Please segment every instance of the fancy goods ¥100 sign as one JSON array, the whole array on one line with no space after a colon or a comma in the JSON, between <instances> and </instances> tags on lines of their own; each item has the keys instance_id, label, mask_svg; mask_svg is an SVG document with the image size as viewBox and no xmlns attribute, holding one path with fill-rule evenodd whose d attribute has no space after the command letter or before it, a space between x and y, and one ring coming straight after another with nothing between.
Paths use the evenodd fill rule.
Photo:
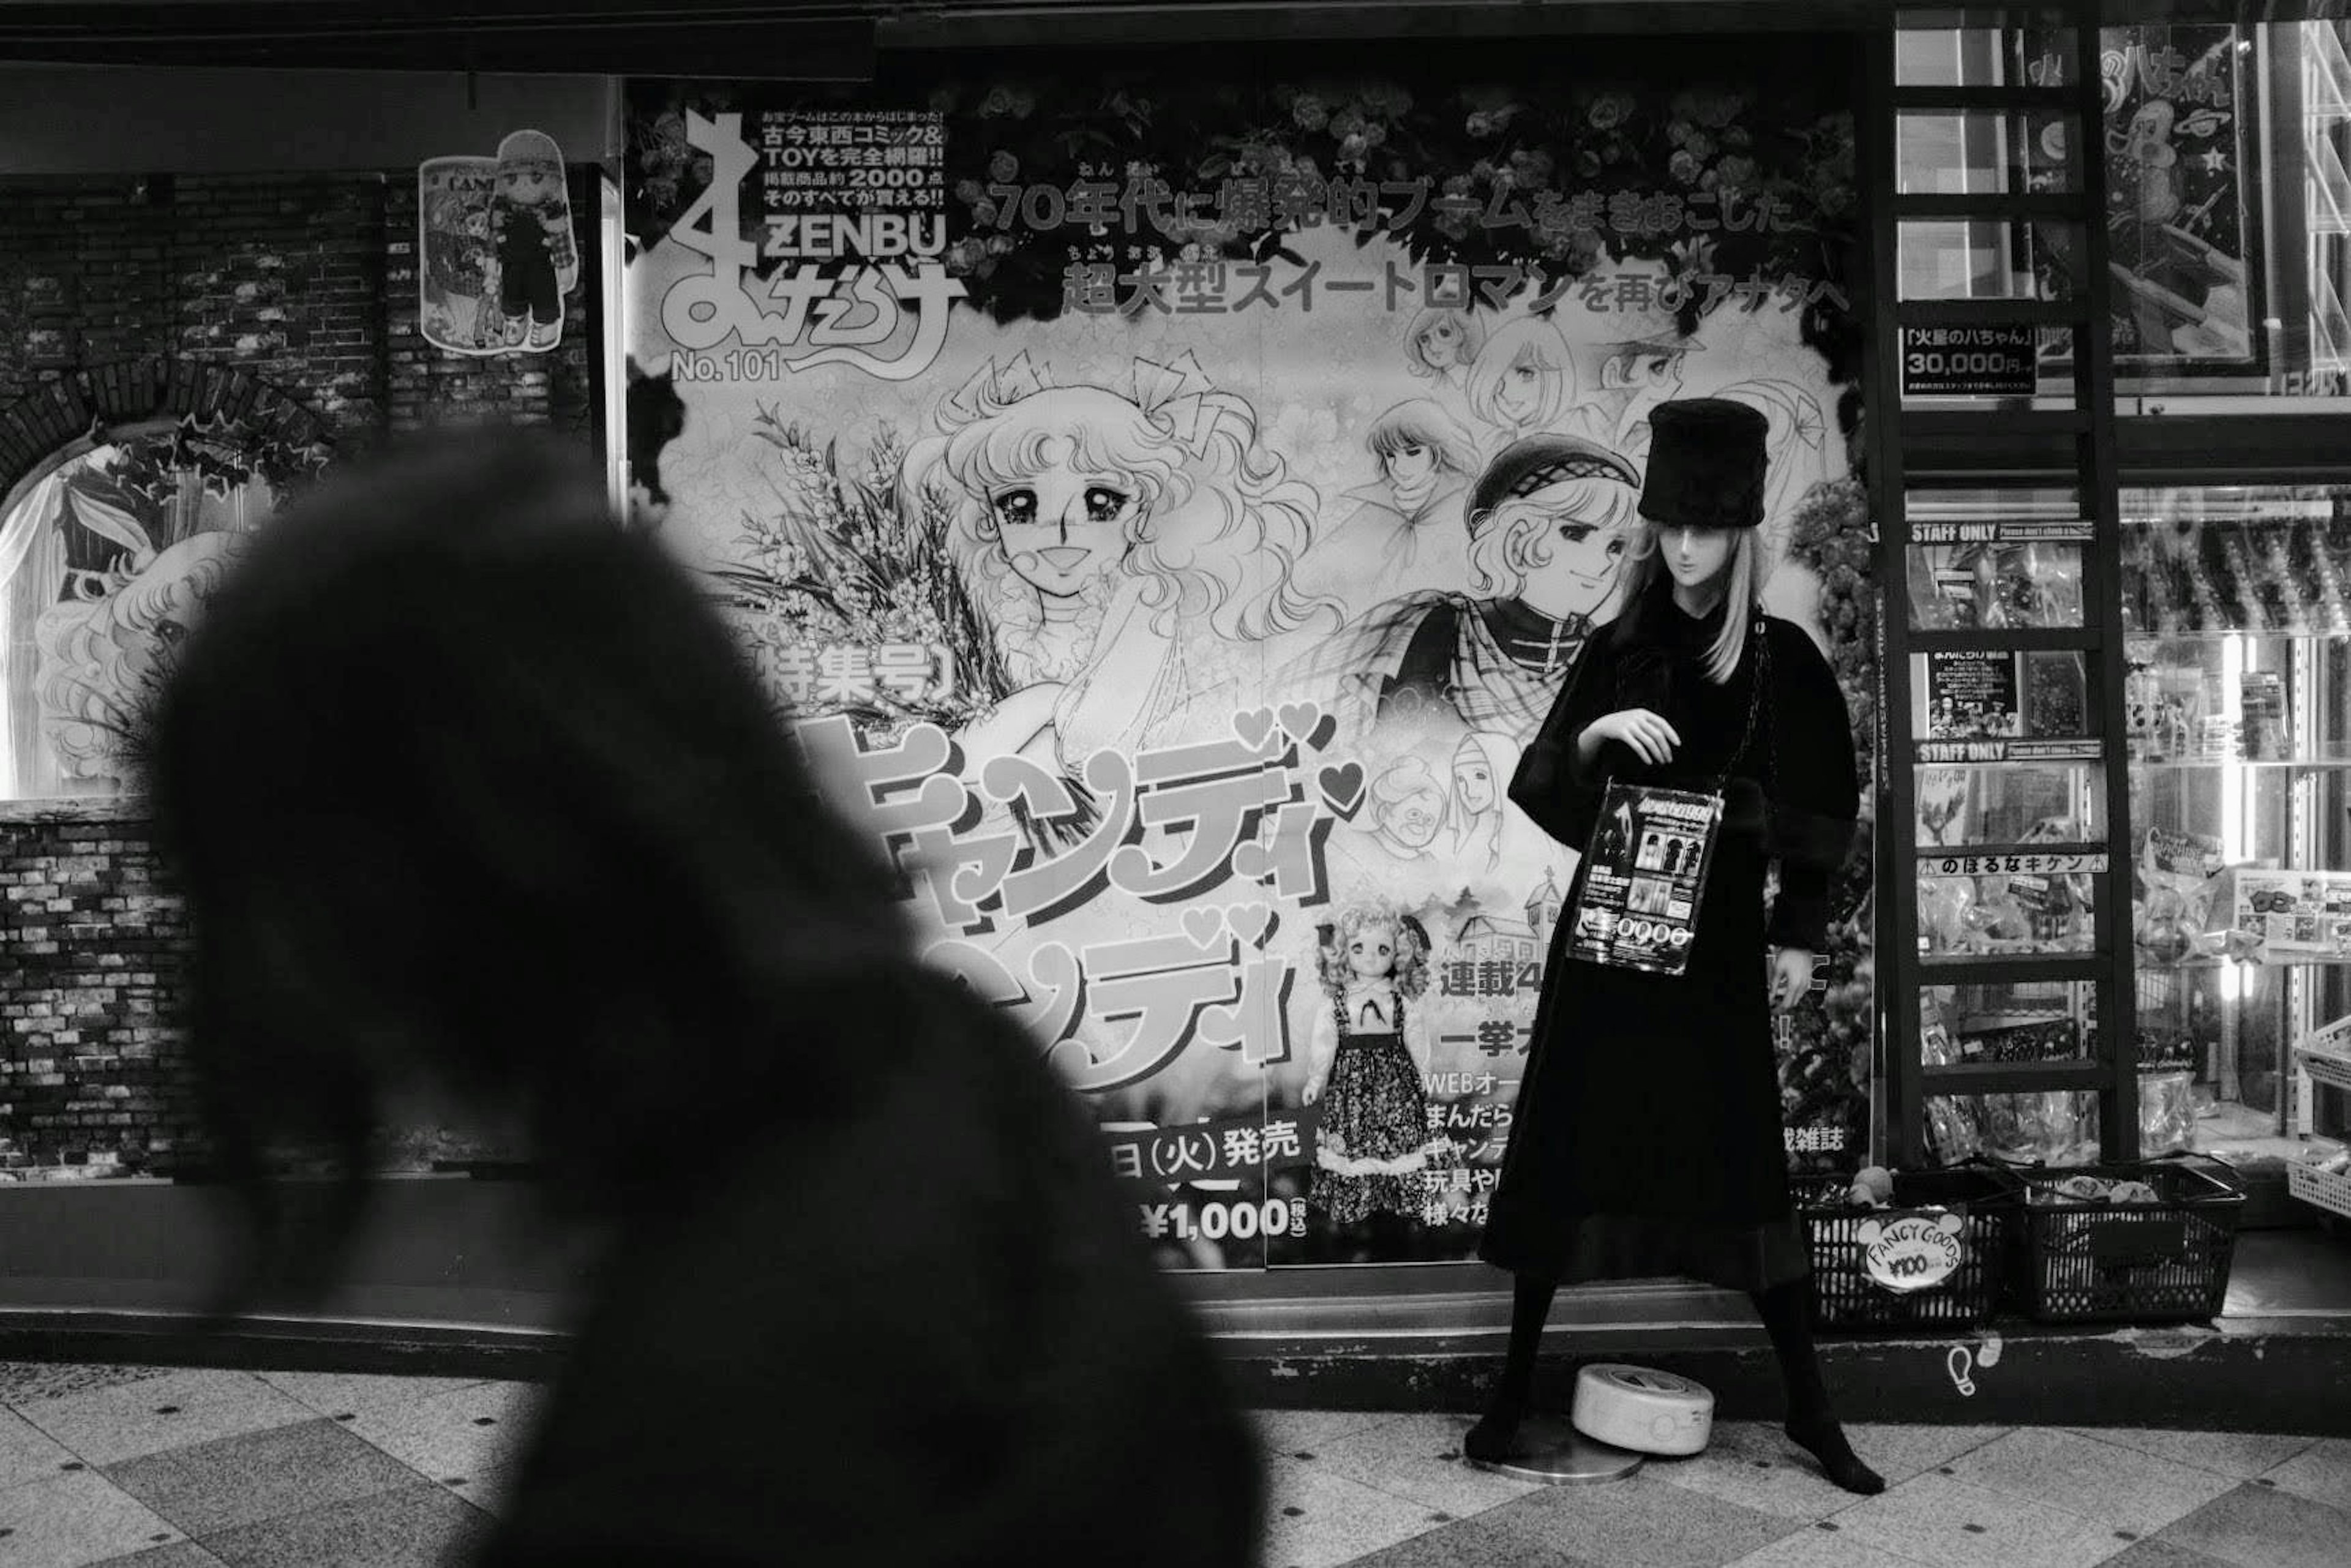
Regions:
<instances>
[{"instance_id":1,"label":"fancy goods \u00a5100 sign","mask_svg":"<svg viewBox=\"0 0 2351 1568\"><path fill-rule=\"evenodd\" d=\"M1856 1235L1864 1249L1864 1267L1872 1282L1896 1294L1910 1294L1943 1284L1956 1273L1966 1258L1965 1217L1949 1209L1898 1212L1870 1218L1862 1223Z\"/></svg>"}]
</instances>

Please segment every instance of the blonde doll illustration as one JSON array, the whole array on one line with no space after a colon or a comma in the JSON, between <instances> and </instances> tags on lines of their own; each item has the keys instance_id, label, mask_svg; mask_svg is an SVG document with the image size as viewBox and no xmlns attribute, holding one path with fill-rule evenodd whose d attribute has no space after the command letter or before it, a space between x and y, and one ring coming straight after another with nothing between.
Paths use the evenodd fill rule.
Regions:
<instances>
[{"instance_id":1,"label":"blonde doll illustration","mask_svg":"<svg viewBox=\"0 0 2351 1568\"><path fill-rule=\"evenodd\" d=\"M1032 661L1034 677L960 737L967 758L1025 754L1071 771L1099 748L1133 752L1176 737L1196 713L1222 729L1253 674L1261 682L1261 643L1319 624L1336 624L1337 609L1300 591L1295 568L1311 542L1320 497L1259 441L1255 411L1244 399L1215 390L1191 354L1170 366L1138 359L1127 392L1090 384L1059 385L1027 355L984 368L938 411L940 434L915 444L901 466L901 497L936 497L946 507L952 550L973 583L982 612L1015 638L1059 620L1070 628L1052 662ZM1094 600L1102 607L1090 637L1083 629Z\"/></svg>"},{"instance_id":2,"label":"blonde doll illustration","mask_svg":"<svg viewBox=\"0 0 2351 1568\"><path fill-rule=\"evenodd\" d=\"M1458 393L1465 390L1468 372L1485 343L1485 329L1470 311L1458 308L1436 307L1422 308L1410 320L1405 340L1406 368L1415 378L1436 381L1439 387Z\"/></svg>"},{"instance_id":3,"label":"blonde doll illustration","mask_svg":"<svg viewBox=\"0 0 2351 1568\"><path fill-rule=\"evenodd\" d=\"M1466 385L1469 410L1490 428L1488 449L1496 451L1526 435L1557 428L1576 400L1576 377L1570 350L1559 329L1547 319L1521 317L1493 329L1469 368Z\"/></svg>"},{"instance_id":4,"label":"blonde doll illustration","mask_svg":"<svg viewBox=\"0 0 2351 1568\"><path fill-rule=\"evenodd\" d=\"M1430 1140L1425 1084L1431 1060L1428 1030L1409 1006L1426 990L1432 946L1421 921L1384 900L1353 904L1318 930L1317 967L1326 1004L1318 1014L1310 1042L1304 1103L1322 1109L1309 1201L1338 1226L1356 1225L1378 1214L1410 1216L1416 1208L1415 1176L1428 1164Z\"/></svg>"}]
</instances>

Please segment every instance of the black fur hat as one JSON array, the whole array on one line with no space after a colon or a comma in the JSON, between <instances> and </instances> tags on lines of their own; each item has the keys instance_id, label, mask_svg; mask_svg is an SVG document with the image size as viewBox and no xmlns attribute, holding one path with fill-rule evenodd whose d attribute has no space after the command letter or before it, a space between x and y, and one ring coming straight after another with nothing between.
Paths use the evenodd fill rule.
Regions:
<instances>
[{"instance_id":1,"label":"black fur hat","mask_svg":"<svg viewBox=\"0 0 2351 1568\"><path fill-rule=\"evenodd\" d=\"M1762 522L1768 423L1763 414L1749 404L1729 399L1668 400L1653 409L1649 417L1652 439L1638 509L1641 516L1661 524L1750 529Z\"/></svg>"}]
</instances>

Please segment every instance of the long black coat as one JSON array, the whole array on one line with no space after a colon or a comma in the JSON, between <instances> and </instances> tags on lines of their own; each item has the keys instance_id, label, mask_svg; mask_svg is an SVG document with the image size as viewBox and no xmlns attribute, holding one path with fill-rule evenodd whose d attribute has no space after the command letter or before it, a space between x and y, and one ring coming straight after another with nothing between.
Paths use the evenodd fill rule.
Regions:
<instances>
[{"instance_id":1,"label":"long black coat","mask_svg":"<svg viewBox=\"0 0 2351 1568\"><path fill-rule=\"evenodd\" d=\"M785 1134L689 1184L621 1243L528 1447L512 1499L476 1568L797 1563L920 1568L1113 1561L1150 1568L1249 1568L1259 1556L1261 1480L1256 1437L1193 1315L1151 1261L1094 1131L1029 1040L950 979L921 977L874 994L865 1005L873 1039L889 1046L874 1093L830 1126Z\"/></svg>"},{"instance_id":2,"label":"long black coat","mask_svg":"<svg viewBox=\"0 0 2351 1568\"><path fill-rule=\"evenodd\" d=\"M1740 747L1764 640L1770 674L1751 744L1731 767L1725 811L1686 973L1669 977L1570 959L1564 917L1554 934L1508 1149L1480 1250L1486 1260L1515 1272L1558 1281L1682 1276L1751 1291L1803 1276L1809 1264L1792 1214L1767 990L1767 946L1819 947L1825 934L1832 879L1851 844L1859 800L1849 720L1834 674L1803 630L1767 616L1727 685L1706 680L1700 660L1720 628L1722 611L1698 621L1677 608L1662 583L1642 597L1629 639L1612 623L1589 641L1512 781L1510 799L1563 845L1583 852L1609 779L1709 789ZM1576 762L1575 739L1594 718L1630 706L1663 714L1682 739L1675 758L1656 768L1612 741L1588 768ZM1766 919L1764 873L1771 859L1781 862L1780 892ZM1580 863L1567 903L1573 910L1584 873Z\"/></svg>"}]
</instances>

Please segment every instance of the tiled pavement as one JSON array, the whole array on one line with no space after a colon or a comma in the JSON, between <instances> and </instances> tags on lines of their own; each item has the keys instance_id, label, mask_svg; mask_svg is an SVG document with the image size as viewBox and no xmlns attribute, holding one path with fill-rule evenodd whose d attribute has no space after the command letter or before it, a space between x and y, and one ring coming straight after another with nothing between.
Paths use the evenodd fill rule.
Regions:
<instances>
[{"instance_id":1,"label":"tiled pavement","mask_svg":"<svg viewBox=\"0 0 2351 1568\"><path fill-rule=\"evenodd\" d=\"M1886 1494L1865 1500L1832 1488L1773 1426L1724 1424L1705 1454L1685 1460L1654 1459L1625 1481L1589 1486L1539 1487L1466 1467L1458 1457L1465 1416L1268 1411L1259 1418L1273 1457L1273 1505L1265 1568L1480 1568L1509 1563L1559 1568L2343 1568L2351 1563L2351 1441L2299 1437L2095 1428L1890 1426L1850 1427L1856 1448L1890 1481Z\"/></svg>"},{"instance_id":2,"label":"tiled pavement","mask_svg":"<svg viewBox=\"0 0 2351 1568\"><path fill-rule=\"evenodd\" d=\"M0 1364L0 1568L70 1568L102 1563L127 1568L320 1568L436 1564L486 1525L538 1396L533 1385L432 1378Z\"/></svg>"},{"instance_id":3,"label":"tiled pavement","mask_svg":"<svg viewBox=\"0 0 2351 1568\"><path fill-rule=\"evenodd\" d=\"M1698 1458L1652 1462L1631 1480L1594 1487L1540 1488L1466 1467L1458 1458L1465 1416L1284 1411L1261 1414L1274 1473L1265 1568L1444 1568L1517 1564L1560 1568L2342 1568L2351 1555L2351 1440L2228 1434L2047 1427L1857 1427L1855 1446L1895 1483L1885 1496L1865 1500L1832 1489L1769 1427L1725 1425ZM487 1523L535 1406L532 1385L445 1379L0 1364L0 1568L243 1568L426 1565L459 1550Z\"/></svg>"}]
</instances>

